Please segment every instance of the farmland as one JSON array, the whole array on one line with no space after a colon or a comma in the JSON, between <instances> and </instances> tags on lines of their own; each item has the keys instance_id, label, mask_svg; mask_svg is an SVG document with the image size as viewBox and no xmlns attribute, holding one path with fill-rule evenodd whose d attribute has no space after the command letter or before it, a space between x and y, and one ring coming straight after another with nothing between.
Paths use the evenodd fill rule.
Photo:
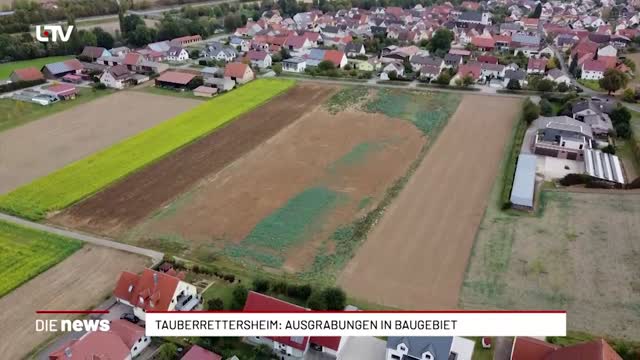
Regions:
<instances>
[{"instance_id":1,"label":"farmland","mask_svg":"<svg viewBox=\"0 0 640 360\"><path fill-rule=\"evenodd\" d=\"M531 215L499 211L497 201L491 201L480 227L461 293L460 306L465 308L530 309L566 309L568 313L568 329L582 330L590 333L637 340L640 336L640 247L636 230L640 225L640 193L601 191L594 193L576 193L560 191L543 191L540 197L538 213ZM493 198L497 196L499 185L493 189Z\"/></svg>"},{"instance_id":2,"label":"farmland","mask_svg":"<svg viewBox=\"0 0 640 360\"><path fill-rule=\"evenodd\" d=\"M78 241L24 228L0 221L0 276L3 280L0 284L0 297L4 296L17 287L59 262L79 249L83 245Z\"/></svg>"},{"instance_id":3,"label":"farmland","mask_svg":"<svg viewBox=\"0 0 640 360\"><path fill-rule=\"evenodd\" d=\"M50 115L68 110L72 108L92 101L107 95L113 94L113 91L107 90L98 91L86 89L79 89L78 95L75 100L59 102L46 106L10 99L0 99L0 132L7 130Z\"/></svg>"},{"instance_id":4,"label":"farmland","mask_svg":"<svg viewBox=\"0 0 640 360\"><path fill-rule=\"evenodd\" d=\"M475 233L482 218L507 140L520 111L520 100L472 95L465 95L458 109L442 132L431 146L424 159L399 195L385 210L384 215L369 234L368 238L340 275L339 282L350 295L384 305L405 309L444 308L455 308ZM389 112L401 113L400 100L388 98L372 104L377 107L387 107ZM430 121L418 121L418 127L429 129ZM423 113L423 119L436 116L431 113Z\"/></svg>"},{"instance_id":5,"label":"farmland","mask_svg":"<svg viewBox=\"0 0 640 360\"><path fill-rule=\"evenodd\" d=\"M29 123L0 133L0 179L0 195L74 162L136 134L195 106L201 102L179 99L174 99L136 92L121 92L102 97ZM84 95L75 100L54 105L49 110L54 110L58 105L65 106L85 99ZM7 100L0 100L0 106ZM22 103L24 107L31 104ZM142 102L147 106L139 106Z\"/></svg>"},{"instance_id":6,"label":"farmland","mask_svg":"<svg viewBox=\"0 0 640 360\"><path fill-rule=\"evenodd\" d=\"M45 64L57 62L70 59L73 56L53 56L51 57L47 57L28 60L17 61L0 64L0 79L4 79L8 78L13 70L18 69L29 67L35 67L38 69L42 68Z\"/></svg>"},{"instance_id":7,"label":"farmland","mask_svg":"<svg viewBox=\"0 0 640 360\"><path fill-rule=\"evenodd\" d=\"M238 89L206 102L161 124L76 162L0 197L0 209L33 220L43 219L48 212L64 208L98 191L179 148L209 133L240 115L260 105L294 85L293 81L266 79L252 82Z\"/></svg>"},{"instance_id":8,"label":"farmland","mask_svg":"<svg viewBox=\"0 0 640 360\"><path fill-rule=\"evenodd\" d=\"M228 139L226 151L214 147L213 153L206 148L213 146L217 131L52 218L52 222L87 231L105 233L126 242L151 248L203 262L224 258L249 267L262 267L271 271L295 273L301 277L331 283L357 248L361 229L359 222L382 203L424 151L428 138L435 137L459 103L460 97L452 94L400 91L382 91L359 88L337 89L320 85L301 84L282 97L277 98L253 112L246 114L218 132L228 131L224 138L254 142L247 124L253 124L252 131L278 120L288 122L270 131L268 137L262 136L249 150ZM390 96L394 102L378 108L375 104ZM180 173L180 177L159 175ZM234 150L241 152L235 155L225 154Z\"/></svg>"},{"instance_id":9,"label":"farmland","mask_svg":"<svg viewBox=\"0 0 640 360\"><path fill-rule=\"evenodd\" d=\"M34 332L35 320L44 318L36 314L36 310L50 310L65 309L88 310L100 305L113 290L119 275L123 271L139 272L151 264L146 258L103 247L99 247L87 244L66 259L34 278L0 299L0 306L11 311L1 311L0 316L0 351L5 359L22 359L35 347L49 339L52 334L48 332ZM77 315L47 315L46 319L68 319Z\"/></svg>"}]
</instances>

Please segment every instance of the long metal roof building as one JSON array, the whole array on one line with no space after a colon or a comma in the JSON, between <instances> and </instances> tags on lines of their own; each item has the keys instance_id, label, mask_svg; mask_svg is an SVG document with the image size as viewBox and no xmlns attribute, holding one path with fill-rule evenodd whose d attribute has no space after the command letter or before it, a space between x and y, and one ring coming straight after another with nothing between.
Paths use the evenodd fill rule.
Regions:
<instances>
[{"instance_id":1,"label":"long metal roof building","mask_svg":"<svg viewBox=\"0 0 640 360\"><path fill-rule=\"evenodd\" d=\"M621 184L625 183L621 165L618 157L598 150L587 149L584 153L585 167L587 174L593 177L604 180Z\"/></svg>"},{"instance_id":2,"label":"long metal roof building","mask_svg":"<svg viewBox=\"0 0 640 360\"><path fill-rule=\"evenodd\" d=\"M533 208L535 185L536 161L536 156L531 154L520 154L518 159L510 200L512 204L519 207Z\"/></svg>"}]
</instances>

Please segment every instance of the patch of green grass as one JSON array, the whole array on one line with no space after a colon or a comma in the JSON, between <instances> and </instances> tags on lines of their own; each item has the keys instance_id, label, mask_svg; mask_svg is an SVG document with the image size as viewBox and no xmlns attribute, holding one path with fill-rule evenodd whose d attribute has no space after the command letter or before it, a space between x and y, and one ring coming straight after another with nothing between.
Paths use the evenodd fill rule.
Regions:
<instances>
[{"instance_id":1,"label":"patch of green grass","mask_svg":"<svg viewBox=\"0 0 640 360\"><path fill-rule=\"evenodd\" d=\"M517 162L527 128L526 122L522 119L518 119L515 124L512 136L509 141L509 145L507 147L506 161L503 165L502 169L503 171L501 180L502 184L502 188L501 195L499 199L502 209L508 209L511 205L510 197L516 170Z\"/></svg>"},{"instance_id":2,"label":"patch of green grass","mask_svg":"<svg viewBox=\"0 0 640 360\"><path fill-rule=\"evenodd\" d=\"M364 163L368 155L373 152L380 150L384 148L384 144L377 142L364 142L358 144L352 148L349 152L329 165L329 172L339 168L350 167L358 165Z\"/></svg>"},{"instance_id":3,"label":"patch of green grass","mask_svg":"<svg viewBox=\"0 0 640 360\"><path fill-rule=\"evenodd\" d=\"M475 343L474 345L473 360L494 360L494 353L495 341L492 347L488 349L484 349L482 346L482 337L466 337L469 339L474 341Z\"/></svg>"},{"instance_id":4,"label":"patch of green grass","mask_svg":"<svg viewBox=\"0 0 640 360\"><path fill-rule=\"evenodd\" d=\"M359 103L368 95L369 89L363 86L354 86L352 87L348 87L341 90L328 99L325 105L330 113L335 114L346 109L351 106Z\"/></svg>"},{"instance_id":5,"label":"patch of green grass","mask_svg":"<svg viewBox=\"0 0 640 360\"><path fill-rule=\"evenodd\" d=\"M67 110L73 107L92 101L96 99L113 93L113 90L99 90L79 88L79 92L75 100L62 101L46 106L27 102L9 99L0 99L0 132L41 118L50 115Z\"/></svg>"},{"instance_id":6,"label":"patch of green grass","mask_svg":"<svg viewBox=\"0 0 640 360\"><path fill-rule=\"evenodd\" d=\"M14 225L0 220L0 279L0 298L24 283L58 263L82 247L82 243L79 241Z\"/></svg>"},{"instance_id":7,"label":"patch of green grass","mask_svg":"<svg viewBox=\"0 0 640 360\"><path fill-rule=\"evenodd\" d=\"M279 255L270 254L260 249L256 249L246 244L242 244L238 245L226 245L223 252L230 257L242 260L245 259L265 265L274 268L280 268L284 262L284 258Z\"/></svg>"},{"instance_id":8,"label":"patch of green grass","mask_svg":"<svg viewBox=\"0 0 640 360\"><path fill-rule=\"evenodd\" d=\"M369 196L362 199L361 200L358 205L358 209L361 210L367 207L373 200L374 199L370 196Z\"/></svg>"},{"instance_id":9,"label":"patch of green grass","mask_svg":"<svg viewBox=\"0 0 640 360\"><path fill-rule=\"evenodd\" d=\"M167 234L152 238L144 238L140 241L140 245L144 247L149 248L155 249L162 252L173 254L177 254L181 253L189 248L187 242L178 235L172 234Z\"/></svg>"},{"instance_id":10,"label":"patch of green grass","mask_svg":"<svg viewBox=\"0 0 640 360\"><path fill-rule=\"evenodd\" d=\"M595 80L587 80L579 79L578 82L579 83L584 86L594 91L602 92L606 91L602 89L599 84L599 81Z\"/></svg>"},{"instance_id":11,"label":"patch of green grass","mask_svg":"<svg viewBox=\"0 0 640 360\"><path fill-rule=\"evenodd\" d=\"M177 149L194 141L208 134L239 116L255 108L293 86L295 82L290 80L270 79L259 79L240 88L203 103L195 108L88 157L73 163L53 173L27 184L0 198L0 209L9 213L33 220L42 220L48 212L64 208L94 193L151 163L156 161Z\"/></svg>"},{"instance_id":12,"label":"patch of green grass","mask_svg":"<svg viewBox=\"0 0 640 360\"><path fill-rule=\"evenodd\" d=\"M153 86L147 86L134 90L137 91L144 92L158 95L185 98L199 100L207 100L210 98L206 98L195 96L191 90L179 91Z\"/></svg>"},{"instance_id":13,"label":"patch of green grass","mask_svg":"<svg viewBox=\"0 0 640 360\"><path fill-rule=\"evenodd\" d=\"M0 64L0 79L4 79L9 78L10 74L15 70L30 67L34 67L39 70L46 64L58 62L66 60L73 58L73 56L53 56L51 57L47 57L28 60L17 61L5 63Z\"/></svg>"}]
</instances>

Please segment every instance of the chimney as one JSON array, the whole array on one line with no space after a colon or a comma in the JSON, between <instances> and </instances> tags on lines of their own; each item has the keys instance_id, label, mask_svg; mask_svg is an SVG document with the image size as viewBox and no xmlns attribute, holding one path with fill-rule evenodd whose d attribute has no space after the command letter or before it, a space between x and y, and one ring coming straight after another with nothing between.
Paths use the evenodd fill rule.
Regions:
<instances>
[{"instance_id":1,"label":"chimney","mask_svg":"<svg viewBox=\"0 0 640 360\"><path fill-rule=\"evenodd\" d=\"M153 275L154 286L157 286L158 284L158 276L157 272L154 272Z\"/></svg>"}]
</instances>

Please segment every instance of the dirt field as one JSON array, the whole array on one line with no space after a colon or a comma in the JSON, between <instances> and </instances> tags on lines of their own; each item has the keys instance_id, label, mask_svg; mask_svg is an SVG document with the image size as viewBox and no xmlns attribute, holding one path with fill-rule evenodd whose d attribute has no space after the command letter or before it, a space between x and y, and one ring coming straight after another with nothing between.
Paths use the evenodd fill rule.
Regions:
<instances>
[{"instance_id":1,"label":"dirt field","mask_svg":"<svg viewBox=\"0 0 640 360\"><path fill-rule=\"evenodd\" d=\"M36 315L35 310L78 310L91 309L103 302L113 289L121 271L127 270L137 272L150 265L147 259L134 255L107 248L85 245L84 247L57 265L0 299L0 304L5 310L0 315L0 352L5 359L21 359L32 349L48 339L51 333L34 333L35 319L67 318L73 315Z\"/></svg>"},{"instance_id":2,"label":"dirt field","mask_svg":"<svg viewBox=\"0 0 640 360\"><path fill-rule=\"evenodd\" d=\"M197 187L178 198L125 236L125 241L207 261L208 256L222 252L227 256L239 261L297 272L305 270L314 262L317 253L330 253L335 250L328 240L336 229L351 222L374 206L395 179L402 176L425 142L424 136L411 123L361 111L342 111L335 115L329 114L318 99L305 109L298 120L258 147L219 172L211 175ZM275 101L286 104L284 112L296 111L291 108L297 102L286 96ZM262 108L247 121L258 122L265 112ZM284 105L270 104L276 108Z\"/></svg>"},{"instance_id":3,"label":"dirt field","mask_svg":"<svg viewBox=\"0 0 640 360\"><path fill-rule=\"evenodd\" d=\"M171 98L137 92L127 91L100 98L96 100L1 133L0 135L0 194L4 193L115 143L172 117L200 103L194 100Z\"/></svg>"},{"instance_id":4,"label":"dirt field","mask_svg":"<svg viewBox=\"0 0 640 360\"><path fill-rule=\"evenodd\" d=\"M564 309L568 311L568 329L581 330L595 335L634 339L640 338L640 244L637 240L640 227L640 193L600 190L595 193L587 193L590 189L582 189L575 193L543 191L539 204L540 210L534 216L498 211L497 205L489 206L477 236L461 296L460 305L465 308L534 309Z\"/></svg>"},{"instance_id":5,"label":"dirt field","mask_svg":"<svg viewBox=\"0 0 640 360\"><path fill-rule=\"evenodd\" d=\"M335 88L306 84L300 84L289 92L271 101L258 109L243 116L199 141L132 175L92 197L74 206L51 219L53 223L111 236L117 236L161 207L168 202L194 185L203 178L222 169L254 148L300 117L309 107L324 101ZM177 176L167 176L167 174L180 174Z\"/></svg>"},{"instance_id":6,"label":"dirt field","mask_svg":"<svg viewBox=\"0 0 640 360\"><path fill-rule=\"evenodd\" d=\"M488 196L514 122L520 109L520 100L512 99L467 95L402 192L386 211L380 222L374 227L367 240L341 274L340 283L349 294L372 302L404 309L452 308L457 306L458 294L476 231L487 203Z\"/></svg>"}]
</instances>

